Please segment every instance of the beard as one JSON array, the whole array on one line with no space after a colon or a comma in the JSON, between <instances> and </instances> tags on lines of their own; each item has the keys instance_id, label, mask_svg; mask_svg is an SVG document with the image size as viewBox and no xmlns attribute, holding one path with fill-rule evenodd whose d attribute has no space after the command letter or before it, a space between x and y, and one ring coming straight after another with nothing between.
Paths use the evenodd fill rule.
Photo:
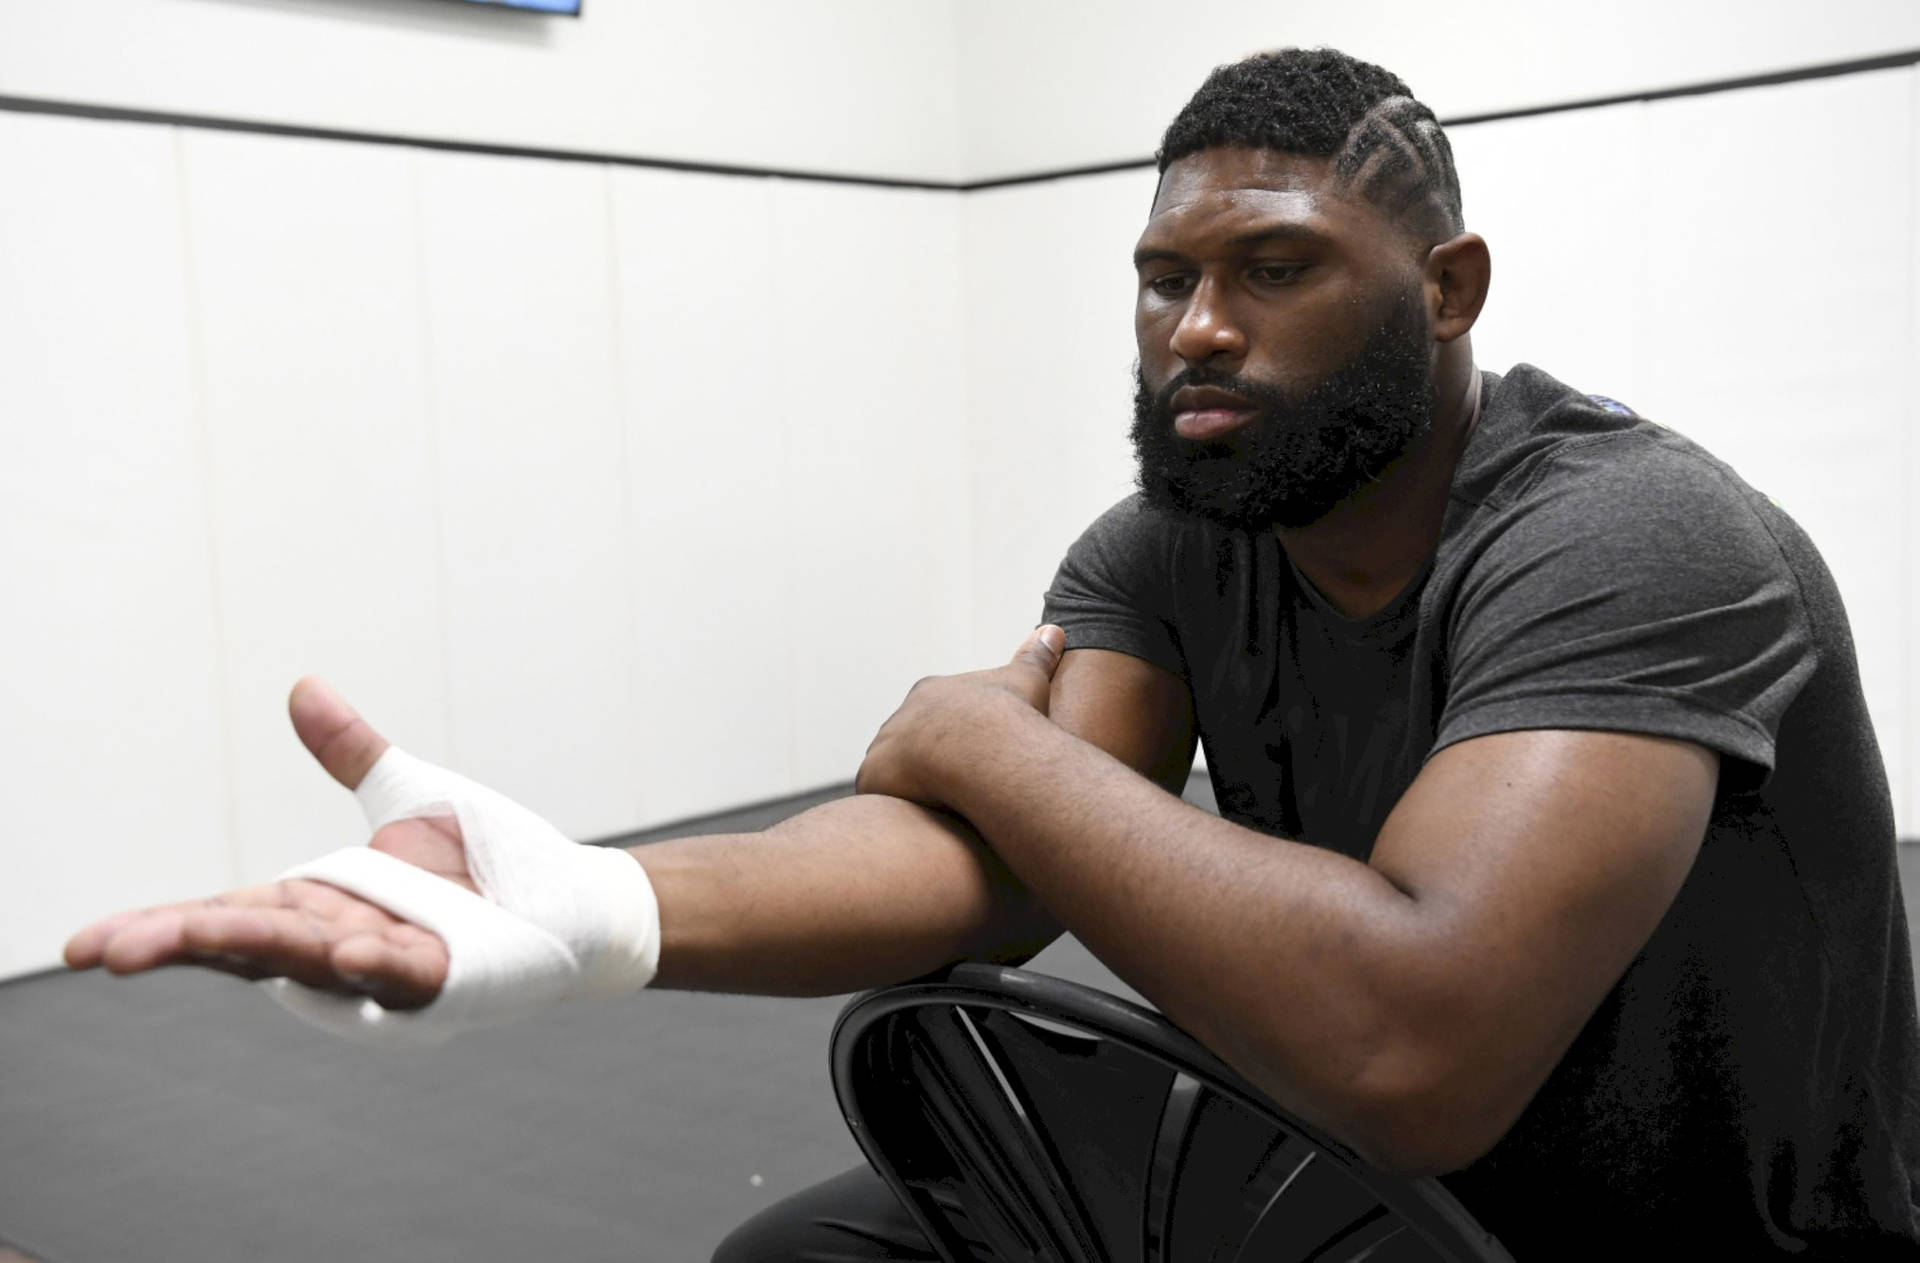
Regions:
<instances>
[{"instance_id":1,"label":"beard","mask_svg":"<svg viewBox=\"0 0 1920 1263\"><path fill-rule=\"evenodd\" d=\"M1375 479L1431 428L1436 398L1428 355L1430 335L1417 289L1403 293L1353 358L1311 389L1298 394L1198 366L1176 374L1155 393L1136 364L1135 413L1131 433L1138 461L1137 483L1147 503L1243 531L1307 527ZM1212 386L1246 398L1260 413L1244 427L1211 443L1183 440L1173 429L1172 395L1185 386Z\"/></svg>"}]
</instances>

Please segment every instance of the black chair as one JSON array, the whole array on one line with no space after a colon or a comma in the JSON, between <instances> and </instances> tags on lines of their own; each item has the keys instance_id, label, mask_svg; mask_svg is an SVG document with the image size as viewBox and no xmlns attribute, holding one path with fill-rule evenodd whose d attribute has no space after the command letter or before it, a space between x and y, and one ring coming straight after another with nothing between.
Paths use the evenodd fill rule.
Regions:
<instances>
[{"instance_id":1,"label":"black chair","mask_svg":"<svg viewBox=\"0 0 1920 1263\"><path fill-rule=\"evenodd\" d=\"M832 1038L832 1071L842 1111L865 1154L950 1263L1256 1263L1415 1263L1512 1263L1506 1251L1435 1180L1388 1176L1280 1109L1193 1040L1154 1012L1072 982L1014 968L965 964L925 980L858 996L841 1013Z\"/></svg>"}]
</instances>

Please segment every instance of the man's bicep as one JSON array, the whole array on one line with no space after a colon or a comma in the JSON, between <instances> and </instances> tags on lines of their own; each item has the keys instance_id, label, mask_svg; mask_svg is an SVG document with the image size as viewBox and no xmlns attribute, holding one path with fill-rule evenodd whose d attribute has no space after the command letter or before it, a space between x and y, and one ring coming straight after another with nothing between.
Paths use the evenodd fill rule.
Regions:
<instances>
[{"instance_id":1,"label":"man's bicep","mask_svg":"<svg viewBox=\"0 0 1920 1263\"><path fill-rule=\"evenodd\" d=\"M1665 915L1694 861L1711 817L1720 756L1693 742L1621 732L1542 730L1499 733L1453 744L1433 756L1381 830L1369 864L1422 906L1433 1006L1424 1017L1466 1092L1486 1105L1493 1139L1510 1125Z\"/></svg>"},{"instance_id":2,"label":"man's bicep","mask_svg":"<svg viewBox=\"0 0 1920 1263\"><path fill-rule=\"evenodd\" d=\"M1052 684L1048 715L1061 727L1110 754L1176 794L1183 791L1191 768L1195 744L1195 728L1191 696L1184 682L1168 670L1126 653L1096 649L1069 649L1058 666Z\"/></svg>"}]
</instances>

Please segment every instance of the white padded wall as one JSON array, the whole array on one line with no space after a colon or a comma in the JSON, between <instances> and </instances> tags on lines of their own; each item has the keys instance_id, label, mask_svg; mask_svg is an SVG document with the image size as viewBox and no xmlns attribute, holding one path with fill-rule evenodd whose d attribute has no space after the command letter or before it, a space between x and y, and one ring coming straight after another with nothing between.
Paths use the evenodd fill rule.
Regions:
<instances>
[{"instance_id":1,"label":"white padded wall","mask_svg":"<svg viewBox=\"0 0 1920 1263\"><path fill-rule=\"evenodd\" d=\"M408 154L403 150L187 131L182 140L212 478L208 508L213 525L225 720L232 737L229 759L241 881L259 882L299 860L362 836L358 810L300 747L285 718L285 694L300 674L317 673L331 680L393 739L432 758L445 750L433 477L427 422L414 206Z\"/></svg>"},{"instance_id":2,"label":"white padded wall","mask_svg":"<svg viewBox=\"0 0 1920 1263\"><path fill-rule=\"evenodd\" d=\"M1144 170L966 195L744 180L4 115L0 136L0 416L5 416L0 576L30 616L8 620L7 755L24 785L83 806L56 819L19 789L0 918L0 974L51 962L61 936L92 913L256 878L359 831L350 803L308 764L283 719L284 690L301 671L328 673L393 737L520 794L578 836L601 836L851 777L868 739L917 676L999 662L1032 623L1058 557L1089 520L1130 489L1131 249L1154 185ZM1848 598L1905 831L1914 831L1920 691L1908 650L1920 625L1920 522L1906 505L1920 462L1911 434L1920 345L1911 298L1920 288L1920 87L1906 70L1456 130L1470 220L1494 247L1495 293L1476 345L1490 365L1523 358L1694 434L1793 510L1825 550ZM80 850L42 845L65 829Z\"/></svg>"},{"instance_id":3,"label":"white padded wall","mask_svg":"<svg viewBox=\"0 0 1920 1263\"><path fill-rule=\"evenodd\" d=\"M1637 398L1636 355L1641 320L1639 271L1649 219L1641 162L1644 106L1630 105L1457 127L1449 134L1460 176L1467 227L1488 240L1493 277L1486 306L1470 337L1480 366L1503 372L1517 362L1532 362L1572 385L1625 400Z\"/></svg>"},{"instance_id":4,"label":"white padded wall","mask_svg":"<svg viewBox=\"0 0 1920 1263\"><path fill-rule=\"evenodd\" d=\"M956 100L952 0L703 0L675 3L587 0L578 19L425 0L0 0L0 94L379 133L740 165L943 180L955 175Z\"/></svg>"},{"instance_id":5,"label":"white padded wall","mask_svg":"<svg viewBox=\"0 0 1920 1263\"><path fill-rule=\"evenodd\" d=\"M1176 9L1159 0L961 0L956 6L962 169L976 179L1141 158L1153 152L1166 125L1213 66L1284 45L1332 46L1391 68L1444 119L1627 94L1910 51L1920 46L1920 6L1905 0L1610 0L1606 3L1543 5L1531 0L1465 0L1442 7L1411 0L1289 0L1187 0Z\"/></svg>"},{"instance_id":6,"label":"white padded wall","mask_svg":"<svg viewBox=\"0 0 1920 1263\"><path fill-rule=\"evenodd\" d=\"M781 182L775 186L774 304L779 326L778 356L766 363L747 353L714 362L714 374L772 370L790 403L791 513L783 533L792 569L791 604L780 614L776 634L793 655L794 779L805 786L852 780L868 741L919 676L977 666L965 651L971 601L965 560L967 509L966 393L960 355L959 201L956 195Z\"/></svg>"},{"instance_id":7,"label":"white padded wall","mask_svg":"<svg viewBox=\"0 0 1920 1263\"><path fill-rule=\"evenodd\" d=\"M633 771L649 821L683 819L795 790L792 667L788 638L795 629L789 431L811 420L802 400L782 382L774 353L783 329L769 294L775 272L771 182L629 169L612 171L619 337L632 507L633 666L639 757Z\"/></svg>"},{"instance_id":8,"label":"white padded wall","mask_svg":"<svg viewBox=\"0 0 1920 1263\"><path fill-rule=\"evenodd\" d=\"M526 803L573 837L619 833L641 818L639 718L635 708L627 442L620 410L608 172L599 166L421 152L418 163L433 403L447 582L444 634L453 761L462 771Z\"/></svg>"},{"instance_id":9,"label":"white padded wall","mask_svg":"<svg viewBox=\"0 0 1920 1263\"><path fill-rule=\"evenodd\" d=\"M0 760L5 832L0 838L0 976L52 964L64 939L82 923L127 905L187 896L232 882L204 493L203 454L190 371L188 306L174 136L166 129L0 116L0 452L0 582L8 613L0 622Z\"/></svg>"},{"instance_id":10,"label":"white padded wall","mask_svg":"<svg viewBox=\"0 0 1920 1263\"><path fill-rule=\"evenodd\" d=\"M1909 405L1902 422L1906 434L1905 489L1901 502L1906 520L1906 550L1896 582L1906 588L1906 662L1908 725L1905 768L1895 767L1896 804L1905 803L1899 834L1912 839L1920 829L1920 666L1911 659L1920 649L1920 512L1913 504L1912 488L1920 487L1920 439L1914 433L1920 422L1920 360L1920 69L1908 73L1909 129L1907 150L1912 192L1910 218L1905 238L1910 302L1907 345L1904 360L1904 393ZM1896 258L1897 247L1890 252Z\"/></svg>"},{"instance_id":11,"label":"white padded wall","mask_svg":"<svg viewBox=\"0 0 1920 1263\"><path fill-rule=\"evenodd\" d=\"M1129 432L1133 392L1135 278L1130 256L1146 218L1157 179L1152 171L1133 171L976 193L965 198L967 369L970 405L971 553L974 581L973 652L984 663L1006 657L1041 616L1042 597L1066 549L1095 517L1131 491L1134 471Z\"/></svg>"}]
</instances>

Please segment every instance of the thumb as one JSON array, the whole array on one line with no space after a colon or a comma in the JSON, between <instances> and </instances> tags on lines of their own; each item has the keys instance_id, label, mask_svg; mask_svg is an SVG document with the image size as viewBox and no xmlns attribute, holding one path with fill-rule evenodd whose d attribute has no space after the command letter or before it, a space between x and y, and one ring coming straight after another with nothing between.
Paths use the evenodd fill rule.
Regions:
<instances>
[{"instance_id":1,"label":"thumb","mask_svg":"<svg viewBox=\"0 0 1920 1263\"><path fill-rule=\"evenodd\" d=\"M1012 660L1014 664L1024 663L1037 669L1049 679L1057 667L1065 648L1065 633L1059 626L1046 624L1037 628L1029 635L1016 652Z\"/></svg>"},{"instance_id":2,"label":"thumb","mask_svg":"<svg viewBox=\"0 0 1920 1263\"><path fill-rule=\"evenodd\" d=\"M295 684L288 698L289 715L298 736L309 751L337 782L353 790L389 746L331 686L317 676L306 676Z\"/></svg>"}]
</instances>

